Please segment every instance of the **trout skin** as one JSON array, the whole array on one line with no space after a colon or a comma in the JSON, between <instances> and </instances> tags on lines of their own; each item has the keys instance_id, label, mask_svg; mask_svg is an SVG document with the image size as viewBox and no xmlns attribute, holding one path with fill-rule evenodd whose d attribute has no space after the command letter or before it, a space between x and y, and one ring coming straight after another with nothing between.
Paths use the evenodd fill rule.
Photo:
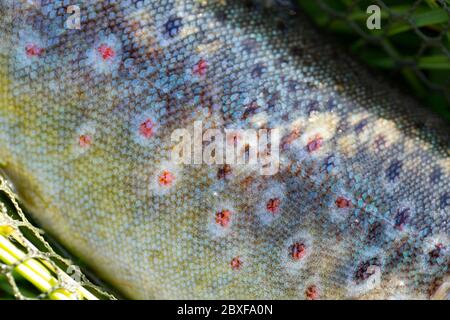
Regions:
<instances>
[{"instance_id":1,"label":"trout skin","mask_svg":"<svg viewBox=\"0 0 450 320\"><path fill-rule=\"evenodd\" d=\"M433 298L446 295L444 288L449 266L450 157L449 126L384 80L364 69L335 44L312 28L303 16L275 8L268 11L244 1L123 0L119 1L81 2L81 29L66 28L68 2L3 1L1 5L0 32L0 156L2 167L15 186L22 201L42 227L88 263L97 273L130 298L285 299L345 299ZM264 176L252 167L235 165L177 165L170 162L172 132L180 127L191 130L195 121L202 121L203 128L278 128L281 133L279 172Z\"/></svg>"}]
</instances>

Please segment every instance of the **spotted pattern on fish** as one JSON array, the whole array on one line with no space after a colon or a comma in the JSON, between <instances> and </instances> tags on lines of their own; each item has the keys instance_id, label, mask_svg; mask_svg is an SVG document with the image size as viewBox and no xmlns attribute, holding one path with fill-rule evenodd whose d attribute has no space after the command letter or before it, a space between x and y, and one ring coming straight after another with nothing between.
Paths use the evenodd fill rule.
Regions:
<instances>
[{"instance_id":1,"label":"spotted pattern on fish","mask_svg":"<svg viewBox=\"0 0 450 320\"><path fill-rule=\"evenodd\" d=\"M449 126L383 78L366 70L335 43L312 27L301 12L244 1L145 0L91 1L6 1L0 3L0 158L3 170L14 184L25 206L41 225L125 295L132 298L256 298L260 299L433 298L448 278L450 238L450 185ZM282 134L279 173L269 176L260 175L252 167L233 165L177 165L170 161L171 133L178 128L192 128L194 121L202 121L205 128L278 128ZM81 5L81 30L64 28L70 4Z\"/></svg>"}]
</instances>

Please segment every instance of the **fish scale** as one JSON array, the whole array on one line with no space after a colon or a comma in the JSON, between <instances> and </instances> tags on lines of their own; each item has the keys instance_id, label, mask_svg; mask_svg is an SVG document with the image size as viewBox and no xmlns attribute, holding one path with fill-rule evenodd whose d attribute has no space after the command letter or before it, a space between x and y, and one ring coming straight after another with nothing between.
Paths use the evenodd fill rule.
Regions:
<instances>
[{"instance_id":1,"label":"fish scale","mask_svg":"<svg viewBox=\"0 0 450 320\"><path fill-rule=\"evenodd\" d=\"M69 3L7 1L1 4L0 87L0 157L3 169L15 185L22 201L39 224L125 295L132 298L260 299L431 298L448 278L450 235L448 223L450 178L449 137L448 124L427 111L385 79L365 69L336 44L311 26L302 15L277 6L267 9L255 2L227 1L159 0L143 1L84 1L81 7L81 31L64 28ZM278 128L282 135L279 172L265 176L248 166L198 165L177 165L170 162L171 134L177 128L192 129L195 121L202 121L204 128Z\"/></svg>"}]
</instances>

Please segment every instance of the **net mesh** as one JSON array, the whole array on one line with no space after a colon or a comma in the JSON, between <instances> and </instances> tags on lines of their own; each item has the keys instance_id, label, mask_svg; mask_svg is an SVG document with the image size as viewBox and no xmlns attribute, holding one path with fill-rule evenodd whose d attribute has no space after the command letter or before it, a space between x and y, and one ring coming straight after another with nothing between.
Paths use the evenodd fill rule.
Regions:
<instances>
[{"instance_id":1,"label":"net mesh","mask_svg":"<svg viewBox=\"0 0 450 320\"><path fill-rule=\"evenodd\" d=\"M367 14L363 8L367 7L364 1L330 1L320 0L316 2L308 0L310 9L317 4L325 19L319 18L320 24L343 34L351 41L353 50L370 64L392 70L397 70L407 79L420 95L446 99L448 105L449 93L448 67L450 58L448 49L449 33L449 11L448 2L430 1L419 1L402 9L400 5L391 6L384 2L377 2L382 10L382 28L378 30L368 30L365 26ZM2 180L0 191L3 201L0 206L0 233L2 261L0 268L0 272L14 297L21 299L46 298L80 298L113 297L90 283L73 263L57 254L42 236L42 232L31 225L26 219L6 181ZM426 86L434 90L437 94L427 95ZM398 39L398 35L410 35L409 39ZM34 287L27 287L30 282ZM411 42L411 37L417 40Z\"/></svg>"},{"instance_id":2,"label":"net mesh","mask_svg":"<svg viewBox=\"0 0 450 320\"><path fill-rule=\"evenodd\" d=\"M77 265L73 264L71 260L65 258L56 252L43 236L43 231L35 227L28 221L19 205L15 194L12 190L12 186L7 180L0 176L0 298L33 299L87 299L91 300L100 299L115 299L112 295L90 282Z\"/></svg>"},{"instance_id":3,"label":"net mesh","mask_svg":"<svg viewBox=\"0 0 450 320\"><path fill-rule=\"evenodd\" d=\"M298 0L301 7L314 19L317 24L327 30L340 35L339 39L347 43L352 51L365 62L374 67L387 70L391 75L402 77L419 97L429 106L450 120L450 0L419 0L415 1L379 0L319 0L315 1L303 0ZM373 25L374 19L379 12L380 26Z\"/></svg>"}]
</instances>

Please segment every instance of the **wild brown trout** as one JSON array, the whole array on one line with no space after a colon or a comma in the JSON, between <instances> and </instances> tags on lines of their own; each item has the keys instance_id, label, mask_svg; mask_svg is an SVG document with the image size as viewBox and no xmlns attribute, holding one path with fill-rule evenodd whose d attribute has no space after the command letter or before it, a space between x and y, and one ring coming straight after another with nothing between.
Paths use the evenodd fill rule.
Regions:
<instances>
[{"instance_id":1,"label":"wild brown trout","mask_svg":"<svg viewBox=\"0 0 450 320\"><path fill-rule=\"evenodd\" d=\"M278 8L267 9L247 1L123 0L115 1L5 1L0 4L0 157L3 169L14 184L24 204L41 226L130 298L282 299L405 298L445 297L450 263L450 187L449 126L383 79L367 71L328 38L317 32L301 14ZM254 148L242 134L243 130L257 139L259 148ZM228 158L229 146L236 151L236 158ZM232 162L242 155L246 163Z\"/></svg>"}]
</instances>

